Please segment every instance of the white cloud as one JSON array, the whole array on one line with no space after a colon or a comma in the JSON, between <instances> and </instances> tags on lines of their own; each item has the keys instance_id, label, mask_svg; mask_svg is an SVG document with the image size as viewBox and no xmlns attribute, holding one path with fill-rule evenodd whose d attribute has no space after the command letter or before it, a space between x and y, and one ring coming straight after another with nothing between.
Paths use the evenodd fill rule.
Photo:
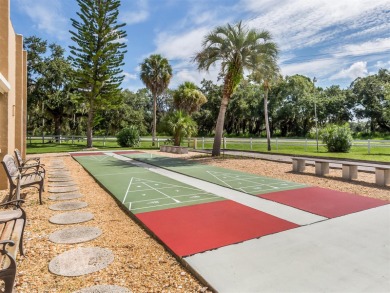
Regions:
<instances>
[{"instance_id":1,"label":"white cloud","mask_svg":"<svg viewBox=\"0 0 390 293\"><path fill-rule=\"evenodd\" d=\"M135 80L139 78L138 77L136 74L132 74L128 72L124 72L122 73L125 77L124 80L127 81L131 80Z\"/></svg>"},{"instance_id":2,"label":"white cloud","mask_svg":"<svg viewBox=\"0 0 390 293\"><path fill-rule=\"evenodd\" d=\"M269 0L242 0L242 6L255 15L249 23L251 27L264 28L271 31L279 44L284 49L302 48L316 44L320 44L350 29L357 28L361 30L376 26L374 21L378 16L378 10L387 10L389 4L388 0L378 0L374 1L370 0L330 0L326 1L320 0L280 0L275 6L275 1Z\"/></svg>"},{"instance_id":3,"label":"white cloud","mask_svg":"<svg viewBox=\"0 0 390 293\"><path fill-rule=\"evenodd\" d=\"M131 7L131 11L125 11L120 13L119 17L121 21L126 23L128 25L139 23L140 23L148 19L150 14L149 12L149 8L148 1L146 0L139 0L134 3L136 7L136 9L133 8L135 7ZM135 10L137 11L132 11Z\"/></svg>"},{"instance_id":4,"label":"white cloud","mask_svg":"<svg viewBox=\"0 0 390 293\"><path fill-rule=\"evenodd\" d=\"M190 58L194 56L196 52L200 50L202 41L205 34L209 32L209 28L200 27L195 29L187 31L183 33L176 35L170 32L163 32L158 35L155 42L157 47L155 52L161 54L169 59L188 59L188 63L190 60Z\"/></svg>"},{"instance_id":5,"label":"white cloud","mask_svg":"<svg viewBox=\"0 0 390 293\"><path fill-rule=\"evenodd\" d=\"M330 80L342 79L346 79L353 80L359 77L363 77L368 75L367 62L359 61L360 62L356 62L346 69L342 69L341 71L334 75L330 77Z\"/></svg>"},{"instance_id":6,"label":"white cloud","mask_svg":"<svg viewBox=\"0 0 390 293\"><path fill-rule=\"evenodd\" d=\"M381 53L386 51L390 51L390 38L380 38L382 39L378 39L355 44L349 44L345 45L338 49L336 49L340 51L340 53L333 54L338 57L349 56L358 56L371 54L376 53Z\"/></svg>"},{"instance_id":7,"label":"white cloud","mask_svg":"<svg viewBox=\"0 0 390 293\"><path fill-rule=\"evenodd\" d=\"M295 63L287 64L281 64L281 70L283 75L288 75L301 74L310 77L325 78L329 73L333 71L336 66L338 66L339 60L335 59L324 59L320 60L315 60L304 62Z\"/></svg>"},{"instance_id":8,"label":"white cloud","mask_svg":"<svg viewBox=\"0 0 390 293\"><path fill-rule=\"evenodd\" d=\"M56 0L35 0L33 3L29 0L17 0L18 5L18 9L22 11L34 22L36 26L39 31L43 31L50 35L57 37L57 39L62 40L66 39L68 36L68 20L61 12L63 9L60 1Z\"/></svg>"},{"instance_id":9,"label":"white cloud","mask_svg":"<svg viewBox=\"0 0 390 293\"><path fill-rule=\"evenodd\" d=\"M375 65L374 66L375 68L380 69L390 69L390 61L377 61Z\"/></svg>"}]
</instances>

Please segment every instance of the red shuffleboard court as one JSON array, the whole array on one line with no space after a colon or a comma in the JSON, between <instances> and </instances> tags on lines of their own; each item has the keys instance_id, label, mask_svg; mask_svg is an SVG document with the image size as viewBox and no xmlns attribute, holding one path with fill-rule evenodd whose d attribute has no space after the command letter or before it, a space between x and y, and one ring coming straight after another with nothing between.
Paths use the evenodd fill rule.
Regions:
<instances>
[{"instance_id":1,"label":"red shuffleboard court","mask_svg":"<svg viewBox=\"0 0 390 293\"><path fill-rule=\"evenodd\" d=\"M299 189L256 195L259 197L274 201L280 203L329 218L333 218L353 213L388 204L390 203L387 201L360 196L355 194L316 187L308 187Z\"/></svg>"},{"instance_id":2,"label":"red shuffleboard court","mask_svg":"<svg viewBox=\"0 0 390 293\"><path fill-rule=\"evenodd\" d=\"M84 153L71 153L71 156L75 157L80 156L93 156L106 155L102 152L84 152L86 153L82 152Z\"/></svg>"},{"instance_id":3,"label":"red shuffleboard court","mask_svg":"<svg viewBox=\"0 0 390 293\"><path fill-rule=\"evenodd\" d=\"M240 242L298 227L298 225L237 203L232 201L222 201L157 211L135 214L139 219L164 243L177 255L182 257Z\"/></svg>"},{"instance_id":4,"label":"red shuffleboard court","mask_svg":"<svg viewBox=\"0 0 390 293\"><path fill-rule=\"evenodd\" d=\"M132 151L128 150L130 151L115 151L114 153L119 155L124 154L130 154L145 153L141 151Z\"/></svg>"}]
</instances>

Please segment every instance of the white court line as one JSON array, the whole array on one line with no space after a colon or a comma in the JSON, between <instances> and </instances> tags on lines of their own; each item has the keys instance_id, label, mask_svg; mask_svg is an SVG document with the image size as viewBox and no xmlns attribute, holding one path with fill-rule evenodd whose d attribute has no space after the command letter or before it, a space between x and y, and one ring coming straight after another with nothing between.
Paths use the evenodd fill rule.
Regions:
<instances>
[{"instance_id":1,"label":"white court line","mask_svg":"<svg viewBox=\"0 0 390 293\"><path fill-rule=\"evenodd\" d=\"M127 190L125 194L125 196L122 202L123 204L125 201L128 193L133 180L133 177L132 177L129 183Z\"/></svg>"},{"instance_id":2,"label":"white court line","mask_svg":"<svg viewBox=\"0 0 390 293\"><path fill-rule=\"evenodd\" d=\"M130 175L134 173L137 174L143 173L147 173L147 171L134 171L132 172L128 172L112 173L103 174L93 175L96 177L104 176L108 176L125 175Z\"/></svg>"},{"instance_id":3,"label":"white court line","mask_svg":"<svg viewBox=\"0 0 390 293\"><path fill-rule=\"evenodd\" d=\"M103 158L100 154L100 156L86 156L87 158L88 159L92 161L102 161L107 159L109 157L107 156L103 156Z\"/></svg>"},{"instance_id":4,"label":"white court line","mask_svg":"<svg viewBox=\"0 0 390 293\"><path fill-rule=\"evenodd\" d=\"M209 171L206 171L206 173L208 173L215 178L220 181L224 184L231 188L233 188L233 187L223 180L219 178L213 174Z\"/></svg>"},{"instance_id":5,"label":"white court line","mask_svg":"<svg viewBox=\"0 0 390 293\"><path fill-rule=\"evenodd\" d=\"M144 207L132 209L132 211L145 209L149 208L160 207L170 205L174 205L174 203L170 203L166 204L152 206ZM215 199L215 195L214 197L198 199L189 201L181 202L178 203L185 203L201 201L205 200L214 199Z\"/></svg>"},{"instance_id":6,"label":"white court line","mask_svg":"<svg viewBox=\"0 0 390 293\"><path fill-rule=\"evenodd\" d=\"M166 197L171 199L177 203L180 203L180 201L175 199L176 198L173 198L170 196L156 189L151 186L147 185L149 184L143 183L144 184L150 188L153 189L158 192L166 196Z\"/></svg>"},{"instance_id":7,"label":"white court line","mask_svg":"<svg viewBox=\"0 0 390 293\"><path fill-rule=\"evenodd\" d=\"M256 178L254 175L251 179L253 180L245 179L243 179L238 177L234 178L238 181L242 181L251 183L256 185L253 185L240 187L237 189L244 191L243 189L249 188L253 188L257 186L264 186L270 188L267 190L270 190L281 189L277 186L275 186L277 184L280 184L285 182L286 181L274 182L275 184L275 185L272 185L274 183L267 183L267 184L254 181ZM294 183L293 184L284 186L285 187L290 187L301 186L305 186ZM223 182L222 180L215 176L213 176ZM233 188L235 187L233 187L229 185L229 187Z\"/></svg>"}]
</instances>

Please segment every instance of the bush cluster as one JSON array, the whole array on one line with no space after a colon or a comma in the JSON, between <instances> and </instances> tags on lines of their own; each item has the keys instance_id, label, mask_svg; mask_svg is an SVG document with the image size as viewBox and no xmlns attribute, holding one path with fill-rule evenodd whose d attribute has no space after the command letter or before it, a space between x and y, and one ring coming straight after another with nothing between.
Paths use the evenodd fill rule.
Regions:
<instances>
[{"instance_id":1,"label":"bush cluster","mask_svg":"<svg viewBox=\"0 0 390 293\"><path fill-rule=\"evenodd\" d=\"M138 146L140 140L140 136L139 131L137 128L132 126L132 127L123 128L117 135L117 140L118 144L122 147L133 147Z\"/></svg>"},{"instance_id":2,"label":"bush cluster","mask_svg":"<svg viewBox=\"0 0 390 293\"><path fill-rule=\"evenodd\" d=\"M351 133L350 129L348 124L344 124L343 126L333 125L335 124L331 124L324 128L321 132L321 136L324 144L329 152L347 152L351 149L353 139Z\"/></svg>"}]
</instances>

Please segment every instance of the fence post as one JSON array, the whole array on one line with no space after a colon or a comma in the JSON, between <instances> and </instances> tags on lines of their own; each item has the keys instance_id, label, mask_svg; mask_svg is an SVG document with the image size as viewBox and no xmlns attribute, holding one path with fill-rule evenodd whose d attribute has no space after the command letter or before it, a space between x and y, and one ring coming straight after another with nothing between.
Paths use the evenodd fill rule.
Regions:
<instances>
[{"instance_id":1,"label":"fence post","mask_svg":"<svg viewBox=\"0 0 390 293\"><path fill-rule=\"evenodd\" d=\"M206 148L205 147L205 139L206 138L202 137L202 149Z\"/></svg>"},{"instance_id":2,"label":"fence post","mask_svg":"<svg viewBox=\"0 0 390 293\"><path fill-rule=\"evenodd\" d=\"M103 139L103 145L105 148L106 144L106 136L104 136Z\"/></svg>"},{"instance_id":3,"label":"fence post","mask_svg":"<svg viewBox=\"0 0 390 293\"><path fill-rule=\"evenodd\" d=\"M252 151L252 136L250 139L250 148Z\"/></svg>"},{"instance_id":4,"label":"fence post","mask_svg":"<svg viewBox=\"0 0 390 293\"><path fill-rule=\"evenodd\" d=\"M370 147L371 149L370 143L370 139L368 139L368 154L370 154Z\"/></svg>"},{"instance_id":5,"label":"fence post","mask_svg":"<svg viewBox=\"0 0 390 293\"><path fill-rule=\"evenodd\" d=\"M72 134L72 146L74 143L74 136Z\"/></svg>"},{"instance_id":6,"label":"fence post","mask_svg":"<svg viewBox=\"0 0 390 293\"><path fill-rule=\"evenodd\" d=\"M160 138L156 137L157 141L157 147L159 148L160 147L159 143L159 139Z\"/></svg>"},{"instance_id":7,"label":"fence post","mask_svg":"<svg viewBox=\"0 0 390 293\"><path fill-rule=\"evenodd\" d=\"M194 149L197 149L197 138L194 138Z\"/></svg>"},{"instance_id":8,"label":"fence post","mask_svg":"<svg viewBox=\"0 0 390 293\"><path fill-rule=\"evenodd\" d=\"M278 152L278 138L276 136L276 149Z\"/></svg>"},{"instance_id":9,"label":"fence post","mask_svg":"<svg viewBox=\"0 0 390 293\"><path fill-rule=\"evenodd\" d=\"M306 137L305 142L305 153L307 150L308 139Z\"/></svg>"},{"instance_id":10,"label":"fence post","mask_svg":"<svg viewBox=\"0 0 390 293\"><path fill-rule=\"evenodd\" d=\"M226 140L224 136L223 138L223 144L225 150L226 148Z\"/></svg>"}]
</instances>

